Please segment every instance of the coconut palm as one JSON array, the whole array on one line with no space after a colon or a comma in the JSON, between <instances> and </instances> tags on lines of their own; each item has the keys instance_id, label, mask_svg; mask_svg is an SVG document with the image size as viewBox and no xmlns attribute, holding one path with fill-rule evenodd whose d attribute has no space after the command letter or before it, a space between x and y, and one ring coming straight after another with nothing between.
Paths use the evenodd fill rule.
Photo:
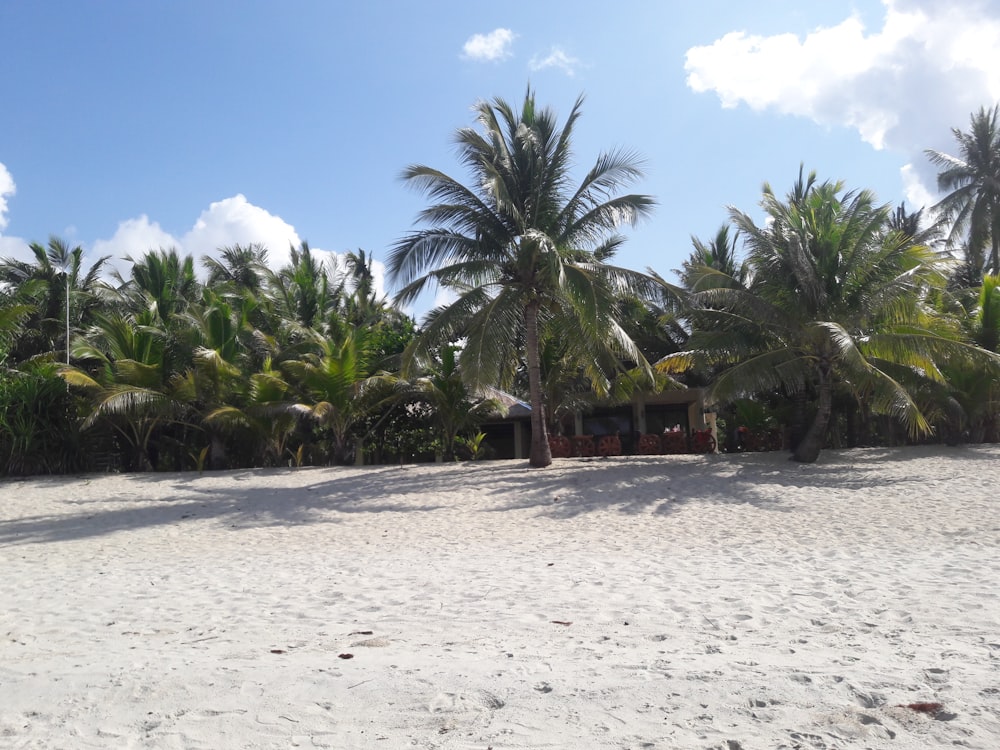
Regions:
<instances>
[{"instance_id":1,"label":"coconut palm","mask_svg":"<svg viewBox=\"0 0 1000 750\"><path fill-rule=\"evenodd\" d=\"M83 250L79 246L72 248L60 238L51 237L46 247L34 242L29 246L35 258L33 263L7 258L0 261L0 282L7 284L9 292L5 295L12 304L23 312L27 304L33 308L23 319L23 324L12 342L11 358L18 362L42 354L66 352L72 332L89 323L89 315L102 306L100 274L110 256L101 257L85 271L83 265Z\"/></svg>"},{"instance_id":2,"label":"coconut palm","mask_svg":"<svg viewBox=\"0 0 1000 750\"><path fill-rule=\"evenodd\" d=\"M127 256L126 261L133 263L128 280L116 273L120 284L119 293L131 310L137 312L148 308L158 324L169 330L174 326L177 317L187 310L189 306L200 298L201 287L195 275L193 257L189 255L181 257L175 249L150 251L136 259Z\"/></svg>"},{"instance_id":3,"label":"coconut palm","mask_svg":"<svg viewBox=\"0 0 1000 750\"><path fill-rule=\"evenodd\" d=\"M331 277L332 271L321 258L317 257L306 242L302 242L299 248L290 247L290 264L276 273L268 272L270 294L275 299L278 315L302 327L322 328L327 316L340 293Z\"/></svg>"},{"instance_id":4,"label":"coconut palm","mask_svg":"<svg viewBox=\"0 0 1000 750\"><path fill-rule=\"evenodd\" d=\"M456 135L461 160L471 175L471 188L431 166L413 165L404 170L404 179L435 201L419 215L429 227L409 233L394 246L389 259L390 282L403 286L396 300L410 304L433 283L449 291L456 299L435 309L424 319L422 335L409 350L411 360L442 344L465 341L459 357L462 372L471 384L508 384L522 356L526 359L532 417L531 465L539 467L552 463L544 416L539 351L540 333L546 328L587 343L582 347L596 354L588 364L592 380L610 380L607 359L596 355L609 352L637 364L646 361L616 319L614 301L639 274L605 264L624 240L615 230L623 224L632 224L649 213L655 201L644 195L616 195L620 188L642 176L639 162L631 152L617 151L602 154L576 187L571 174L573 130L580 116L582 98L578 99L561 129L552 110L537 107L534 93L529 87L519 112L501 98L476 104L479 128L461 128Z\"/></svg>"},{"instance_id":5,"label":"coconut palm","mask_svg":"<svg viewBox=\"0 0 1000 750\"><path fill-rule=\"evenodd\" d=\"M204 416L204 423L207 428L227 437L234 442L247 448L254 461L259 461L268 466L278 465L287 458L287 442L297 425L298 419L290 393L290 387L282 373L273 367L271 360L266 359L261 370L250 376L246 384L246 391L233 403L219 406Z\"/></svg>"},{"instance_id":6,"label":"coconut palm","mask_svg":"<svg viewBox=\"0 0 1000 750\"><path fill-rule=\"evenodd\" d=\"M65 366L62 375L68 384L82 389L91 404L91 413L83 420L82 429L86 430L99 424L110 427L131 450L127 466L144 470L156 468L158 448L154 437L167 424L188 422L192 385L190 371L182 370L172 358L167 334L159 327L153 311L146 309L135 315L119 312L96 315L94 325L82 335L74 339L72 353L79 366Z\"/></svg>"},{"instance_id":7,"label":"coconut palm","mask_svg":"<svg viewBox=\"0 0 1000 750\"><path fill-rule=\"evenodd\" d=\"M351 313L348 317L359 321L363 321L370 318L373 310L377 309L379 305L375 289L375 279L373 267L374 259L361 248L356 252L348 252L344 257L344 263L351 288L351 293L346 300L348 309Z\"/></svg>"},{"instance_id":8,"label":"coconut palm","mask_svg":"<svg viewBox=\"0 0 1000 750\"><path fill-rule=\"evenodd\" d=\"M722 369L712 384L712 395L721 401L776 390L789 396L813 394L817 410L807 432L794 448L794 459L811 463L817 458L828 430L834 387L847 387L877 412L891 414L903 421L914 435L930 432L931 424L913 394L922 383L944 380L937 364L947 358L977 360L998 367L1000 359L962 341L956 325L937 316L924 301L927 290L945 284L939 256L904 233L889 228L889 207L877 205L870 191L844 192L842 182L817 182L814 173L804 179L800 170L799 180L783 202L765 184L762 204L769 221L759 227L749 215L731 208L732 221L745 237L751 278L749 284L722 285L690 295L697 307L690 352L666 358L664 368L697 361Z\"/></svg>"},{"instance_id":9,"label":"coconut palm","mask_svg":"<svg viewBox=\"0 0 1000 750\"><path fill-rule=\"evenodd\" d=\"M952 132L959 148L959 156L954 156L934 150L926 150L929 160L939 168L938 188L948 193L934 208L951 226L949 241L954 245L963 239L967 240L967 259L981 272L1000 273L1000 103L989 110L982 108L971 116L969 133L953 127ZM984 256L989 246L989 258Z\"/></svg>"},{"instance_id":10,"label":"coconut palm","mask_svg":"<svg viewBox=\"0 0 1000 750\"><path fill-rule=\"evenodd\" d=\"M302 334L311 344L313 350L296 359L291 359L281 363L281 369L287 373L289 382L296 389L299 400L293 410L310 419L322 430L327 431L333 441L328 457L339 463L347 463L352 453L352 438L359 437L355 433L366 416L396 396L397 379L385 374L372 371L371 352L368 342L368 329L360 328L348 332L339 340L328 339L312 329L303 329Z\"/></svg>"},{"instance_id":11,"label":"coconut palm","mask_svg":"<svg viewBox=\"0 0 1000 750\"><path fill-rule=\"evenodd\" d=\"M691 237L693 250L689 258L685 260L679 273L683 286L690 291L707 288L717 283L728 283L728 279L734 279L740 283L745 281L749 271L745 263L739 263L737 259L737 246L739 238L739 232L731 234L729 224L724 224L717 231L715 236L707 243L694 236Z\"/></svg>"},{"instance_id":12,"label":"coconut palm","mask_svg":"<svg viewBox=\"0 0 1000 750\"><path fill-rule=\"evenodd\" d=\"M453 460L456 456L455 451L457 438L464 433L471 434L485 420L499 411L499 403L492 399L477 397L468 387L462 378L453 347L446 345L428 369L427 373L414 382L413 398L429 406L431 420L434 425L444 460Z\"/></svg>"},{"instance_id":13,"label":"coconut palm","mask_svg":"<svg viewBox=\"0 0 1000 750\"><path fill-rule=\"evenodd\" d=\"M260 291L267 266L268 249L258 242L243 246L238 244L220 249L220 258L206 257L202 258L202 265L208 272L206 284L213 288L221 284L227 285L237 290L244 290L255 294Z\"/></svg>"}]
</instances>

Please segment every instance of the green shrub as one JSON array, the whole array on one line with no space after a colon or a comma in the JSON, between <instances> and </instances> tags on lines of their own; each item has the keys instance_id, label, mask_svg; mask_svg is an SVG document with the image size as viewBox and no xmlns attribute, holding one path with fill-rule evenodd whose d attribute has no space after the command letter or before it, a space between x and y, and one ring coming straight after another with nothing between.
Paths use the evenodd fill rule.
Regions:
<instances>
[{"instance_id":1,"label":"green shrub","mask_svg":"<svg viewBox=\"0 0 1000 750\"><path fill-rule=\"evenodd\" d=\"M75 401L52 363L25 365L23 370L0 370L0 475L60 474L81 470L87 465L81 449Z\"/></svg>"}]
</instances>

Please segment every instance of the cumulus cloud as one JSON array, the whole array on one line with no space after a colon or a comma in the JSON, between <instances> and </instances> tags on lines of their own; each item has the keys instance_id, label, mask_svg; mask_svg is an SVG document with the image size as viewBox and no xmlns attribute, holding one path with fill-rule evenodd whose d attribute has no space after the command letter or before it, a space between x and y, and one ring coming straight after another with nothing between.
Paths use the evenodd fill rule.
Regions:
<instances>
[{"instance_id":1,"label":"cumulus cloud","mask_svg":"<svg viewBox=\"0 0 1000 750\"><path fill-rule=\"evenodd\" d=\"M966 127L971 112L1000 100L1000 71L996 50L1000 48L1000 2L942 3L930 0L883 0L885 14L880 28L869 31L855 14L833 27L816 29L802 39L792 33L763 36L734 31L706 46L692 47L686 54L687 85L697 92L715 92L724 107L748 106L759 111L767 110L808 118L823 125L853 128L875 149L892 149L914 157L909 186L932 183L933 170L922 156L923 148L951 149L951 127Z\"/></svg>"},{"instance_id":2,"label":"cumulus cloud","mask_svg":"<svg viewBox=\"0 0 1000 750\"><path fill-rule=\"evenodd\" d=\"M9 222L8 215L9 208L8 199L16 193L16 185L12 176L4 163L0 162L0 233L6 228ZM0 258L14 258L18 260L29 261L33 258L29 245L25 240L17 237L4 236L0 234Z\"/></svg>"},{"instance_id":3,"label":"cumulus cloud","mask_svg":"<svg viewBox=\"0 0 1000 750\"><path fill-rule=\"evenodd\" d=\"M498 61L511 56L511 47L516 36L510 29L498 28L486 34L475 34L468 39L463 46L463 57L470 60L481 61Z\"/></svg>"},{"instance_id":4,"label":"cumulus cloud","mask_svg":"<svg viewBox=\"0 0 1000 750\"><path fill-rule=\"evenodd\" d=\"M4 164L0 161L0 232L7 227L8 223L7 215L8 211L8 198L16 193L16 187L13 178L9 171Z\"/></svg>"},{"instance_id":5,"label":"cumulus cloud","mask_svg":"<svg viewBox=\"0 0 1000 750\"><path fill-rule=\"evenodd\" d=\"M537 56L533 57L529 63L529 66L532 71L539 71L548 68L557 68L561 70L571 77L575 75L575 72L580 63L578 59L570 56L561 49L557 47L553 47L549 54L545 57Z\"/></svg>"},{"instance_id":6,"label":"cumulus cloud","mask_svg":"<svg viewBox=\"0 0 1000 750\"><path fill-rule=\"evenodd\" d=\"M935 197L926 187L912 164L907 164L900 170L904 196L907 204L911 210L916 210L933 205L936 201Z\"/></svg>"},{"instance_id":7,"label":"cumulus cloud","mask_svg":"<svg viewBox=\"0 0 1000 750\"><path fill-rule=\"evenodd\" d=\"M300 244L301 240L293 226L264 209L249 202L243 194L211 203L201 214L190 231L180 239L185 252L199 258L206 256L218 257L220 248L237 244L246 245L259 242L268 248L270 264L276 268L286 265L290 261L289 248Z\"/></svg>"},{"instance_id":8,"label":"cumulus cloud","mask_svg":"<svg viewBox=\"0 0 1000 750\"><path fill-rule=\"evenodd\" d=\"M138 217L121 222L113 236L108 239L97 240L93 245L89 254L95 259L104 256L110 256L107 266L127 277L130 266L124 259L127 255L136 258L151 250L176 248L180 251L180 243L171 235L162 229L158 223L151 221L145 214Z\"/></svg>"},{"instance_id":9,"label":"cumulus cloud","mask_svg":"<svg viewBox=\"0 0 1000 750\"><path fill-rule=\"evenodd\" d=\"M197 218L190 230L178 237L163 229L160 224L145 215L122 221L111 238L95 241L91 251L94 258L106 255L112 256L109 265L127 279L132 268L124 257L140 258L145 252L174 248L182 255L193 255L198 265L198 272L203 273L200 261L204 256L220 258L222 248L236 245L263 244L268 250L269 266L276 271L290 263L290 247L299 247L302 241L295 228L280 217L249 202L243 194L211 203ZM346 270L342 254L313 247L311 253L337 275ZM379 297L385 297L385 265L375 260L372 264L375 290Z\"/></svg>"}]
</instances>

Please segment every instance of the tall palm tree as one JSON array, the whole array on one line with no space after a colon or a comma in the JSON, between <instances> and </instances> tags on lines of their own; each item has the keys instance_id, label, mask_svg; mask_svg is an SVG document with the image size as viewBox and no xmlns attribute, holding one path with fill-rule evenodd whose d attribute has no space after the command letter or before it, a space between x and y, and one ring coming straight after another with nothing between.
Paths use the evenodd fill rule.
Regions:
<instances>
[{"instance_id":1,"label":"tall palm tree","mask_svg":"<svg viewBox=\"0 0 1000 750\"><path fill-rule=\"evenodd\" d=\"M534 93L529 87L519 112L501 98L476 104L479 128L461 128L456 135L461 161L471 175L471 188L431 167L413 164L404 171L403 178L436 202L419 214L428 227L409 234L395 244L388 263L391 283L403 285L396 300L411 303L432 283L452 292L458 299L434 310L425 318L422 335L410 350L411 358L439 345L466 339L459 357L462 371L471 382L493 385L509 381L523 353L527 366L533 429L529 463L539 468L551 463L543 406L539 348L541 329L553 328L586 341L591 352L612 351L636 364L646 362L614 316L614 301L628 284L642 275L605 264L624 240L615 230L624 224L634 224L652 210L654 199L643 195L617 195L618 189L642 176L639 162L631 152L617 151L601 154L580 183L574 187L571 144L583 99L579 97L561 129L552 110L536 106ZM611 374L595 367L594 377L609 379Z\"/></svg>"},{"instance_id":2,"label":"tall palm tree","mask_svg":"<svg viewBox=\"0 0 1000 750\"><path fill-rule=\"evenodd\" d=\"M953 127L952 132L959 148L959 156L954 156L933 150L925 151L931 162L940 168L937 187L948 194L934 207L951 225L949 241L955 244L962 239L967 239L967 259L974 262L980 273L1000 274L1000 103L989 110L982 108L971 116L969 133ZM989 245L989 258L985 259L984 252Z\"/></svg>"},{"instance_id":3,"label":"tall palm tree","mask_svg":"<svg viewBox=\"0 0 1000 750\"><path fill-rule=\"evenodd\" d=\"M360 248L357 252L348 252L344 257L344 261L352 289L351 299L354 307L358 312L356 317L365 318L367 313L377 306L373 265L374 259Z\"/></svg>"},{"instance_id":4,"label":"tall palm tree","mask_svg":"<svg viewBox=\"0 0 1000 750\"><path fill-rule=\"evenodd\" d=\"M731 208L732 221L745 237L752 280L747 284L722 285L690 295L697 307L690 352L666 358L661 366L668 367L700 360L721 369L712 386L712 395L721 400L772 391L815 396L815 415L804 436L793 449L796 461L815 462L826 436L835 387L847 387L877 412L893 414L907 424L913 434L930 432L931 425L913 393L922 383L944 380L938 365L945 359L977 359L997 369L1000 359L961 341L958 329L923 303L928 289L944 285L940 257L902 232L889 228L889 207L876 205L870 191L844 192L842 182L817 182L814 173L804 179L800 170L799 180L783 202L765 184L762 205L769 220L761 227L747 214Z\"/></svg>"}]
</instances>

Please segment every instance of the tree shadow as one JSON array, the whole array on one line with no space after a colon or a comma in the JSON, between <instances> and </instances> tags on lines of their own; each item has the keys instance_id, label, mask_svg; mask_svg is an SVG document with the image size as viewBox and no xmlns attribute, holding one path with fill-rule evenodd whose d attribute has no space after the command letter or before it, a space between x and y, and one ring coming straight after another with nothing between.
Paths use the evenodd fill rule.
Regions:
<instances>
[{"instance_id":1,"label":"tree shadow","mask_svg":"<svg viewBox=\"0 0 1000 750\"><path fill-rule=\"evenodd\" d=\"M792 488L799 499L803 490L828 491L870 490L874 481L884 484L920 481L919 475L888 478L877 469L886 462L912 461L927 458L995 463L999 453L994 446L958 448L951 452L935 447L866 449L824 452L816 464L798 464L787 460L787 453L771 453L695 456L640 456L557 460L551 469L531 469L522 461L469 462L451 465L383 466L356 468L263 469L200 474L137 474L123 477L116 496L97 499L72 499L79 486L95 477L52 478L9 481L0 490L30 492L32 487L61 487L74 511L0 520L0 546L46 543L100 536L142 528L177 526L207 520L226 524L234 530L308 524L340 524L348 514L402 514L460 510L467 499L469 512L498 514L534 510L538 516L558 520L602 512L665 517L690 504L749 505L766 512L789 512L795 506L782 495L782 487Z\"/></svg>"},{"instance_id":2,"label":"tree shadow","mask_svg":"<svg viewBox=\"0 0 1000 750\"><path fill-rule=\"evenodd\" d=\"M243 483L229 487L198 482L198 475L135 474L127 477L128 495L94 500L73 500L68 498L61 502L80 507L80 512L31 516L0 521L0 546L46 543L109 535L117 532L146 528L175 526L207 520L223 523L235 530L308 524L336 524L341 522L343 514L425 512L436 510L441 506L387 501L380 497L372 497L372 483L360 480L346 482L336 491L323 491L322 485L304 486L274 483L267 487L253 487L252 480L260 472L238 472L228 476ZM170 483L173 496L166 498L152 497L142 491L144 485ZM78 480L55 479L51 480L26 480L24 484L49 481L65 484L68 496ZM109 503L119 503L121 507L104 508ZM163 489L159 487L155 495L163 495Z\"/></svg>"}]
</instances>

